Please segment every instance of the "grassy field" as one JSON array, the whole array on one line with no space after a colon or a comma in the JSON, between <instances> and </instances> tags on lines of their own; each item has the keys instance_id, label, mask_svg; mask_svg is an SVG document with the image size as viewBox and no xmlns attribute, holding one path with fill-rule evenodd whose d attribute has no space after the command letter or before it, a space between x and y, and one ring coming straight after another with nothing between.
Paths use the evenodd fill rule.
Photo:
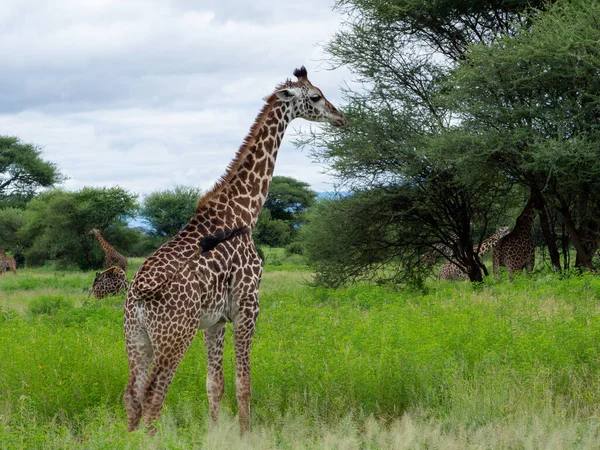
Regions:
<instances>
[{"instance_id":1,"label":"grassy field","mask_svg":"<svg viewBox=\"0 0 600 450\"><path fill-rule=\"evenodd\" d=\"M475 289L467 283L430 283L426 294L362 285L334 291L309 287L310 273L282 261L268 266L261 287L261 313L252 352L253 387L251 435L243 438L237 433L232 336L228 328L225 358L226 386L222 419L216 427L209 424L205 386L205 358L201 333L182 362L168 395L157 436L150 438L142 430L128 435L122 397L128 376L122 329L122 296L100 301L86 298L94 273L27 269L0 277L0 448L110 449L115 448L272 448L291 449L516 448L521 449L600 448L600 279L589 275L564 277L540 274L511 282L490 280ZM129 279L141 261L133 260Z\"/></svg>"}]
</instances>

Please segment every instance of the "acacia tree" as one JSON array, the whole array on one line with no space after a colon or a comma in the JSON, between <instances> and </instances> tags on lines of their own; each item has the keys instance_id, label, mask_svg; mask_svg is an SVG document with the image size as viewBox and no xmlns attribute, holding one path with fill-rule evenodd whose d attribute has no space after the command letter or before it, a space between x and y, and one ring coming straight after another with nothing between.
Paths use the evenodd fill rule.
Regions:
<instances>
[{"instance_id":1,"label":"acacia tree","mask_svg":"<svg viewBox=\"0 0 600 450\"><path fill-rule=\"evenodd\" d=\"M533 19L531 26L521 28L513 35L486 46L474 46L448 82L450 107L461 113L462 128L478 135L485 144L476 150L487 161L520 183L537 189L549 206L560 212L577 253L576 266L589 268L600 238L600 161L598 157L600 105L600 54L598 50L600 35L597 19L600 15L600 5L596 2L574 0L560 2ZM467 148L467 158L474 151Z\"/></svg>"},{"instance_id":2,"label":"acacia tree","mask_svg":"<svg viewBox=\"0 0 600 450\"><path fill-rule=\"evenodd\" d=\"M153 232L158 236L165 237L170 237L176 234L188 223L190 219L195 213L196 205L201 195L201 190L195 187L177 186L172 189L161 191L156 191L150 194L145 198L139 215L144 218L152 228Z\"/></svg>"},{"instance_id":3,"label":"acacia tree","mask_svg":"<svg viewBox=\"0 0 600 450\"><path fill-rule=\"evenodd\" d=\"M303 215L310 206L315 203L316 193L310 187L308 183L290 177L282 176L274 176L272 180L268 195L265 201L264 208L269 210L272 218L289 222L294 226L302 225Z\"/></svg>"},{"instance_id":4,"label":"acacia tree","mask_svg":"<svg viewBox=\"0 0 600 450\"><path fill-rule=\"evenodd\" d=\"M134 196L122 188L115 187L111 188L85 188L75 193L57 189L42 193L28 203L25 216L25 222L18 232L20 242L26 242L27 246L24 251L27 264L40 265L49 260L56 261L63 266L76 265L85 270L102 267L103 254L94 237L89 234L90 228L99 228L105 237L117 250L124 250L134 237L126 228L127 219L133 216L137 207Z\"/></svg>"},{"instance_id":5,"label":"acacia tree","mask_svg":"<svg viewBox=\"0 0 600 450\"><path fill-rule=\"evenodd\" d=\"M541 6L542 2L518 1L460 1L418 2L414 0L339 0L336 7L347 17L345 26L326 47L334 65L348 66L362 87L344 92L349 105L345 110L350 126L343 129L329 130L327 135L316 133L302 139L301 144L312 146L314 157L328 164L343 190L355 192L365 201L373 198L362 194L371 190L402 193L401 198L410 192L411 201L389 202L387 206L397 208L389 212L408 220L412 227L403 229L403 245L410 245L413 250L402 258L402 278L415 277L419 249L435 249L441 244L454 250L451 259L466 268L472 281L481 280L483 267L472 247L494 231L506 209L507 193L514 182L483 165L475 167L478 160L467 161L461 156L465 146L480 144L475 136L463 139L452 130L453 112L437 100L450 69L462 59L469 44L494 42L500 34L514 30L513 21L526 23L528 16L524 13L532 4ZM311 260L322 268L328 263L317 252ZM376 253L383 257L383 252L397 253L397 247L385 245ZM365 250L356 254L356 263L374 253Z\"/></svg>"},{"instance_id":6,"label":"acacia tree","mask_svg":"<svg viewBox=\"0 0 600 450\"><path fill-rule=\"evenodd\" d=\"M258 245L265 245L275 247L281 247L290 243L297 235L298 230L302 227L305 221L307 209L314 204L317 193L310 189L309 184L290 177L280 176L274 176L262 211L260 215L253 234L255 241Z\"/></svg>"},{"instance_id":7,"label":"acacia tree","mask_svg":"<svg viewBox=\"0 0 600 450\"><path fill-rule=\"evenodd\" d=\"M35 145L22 143L18 138L9 136L0 136L0 205L22 206L33 197L40 188L49 187L60 182L63 178L54 164L44 161L41 157L41 152Z\"/></svg>"}]
</instances>

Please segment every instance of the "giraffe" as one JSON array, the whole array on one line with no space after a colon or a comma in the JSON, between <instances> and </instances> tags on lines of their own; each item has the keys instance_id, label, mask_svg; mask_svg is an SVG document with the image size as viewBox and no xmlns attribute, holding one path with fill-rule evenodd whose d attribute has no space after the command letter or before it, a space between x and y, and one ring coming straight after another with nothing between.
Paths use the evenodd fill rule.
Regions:
<instances>
[{"instance_id":1,"label":"giraffe","mask_svg":"<svg viewBox=\"0 0 600 450\"><path fill-rule=\"evenodd\" d=\"M500 266L505 266L511 278L513 274L525 268L529 274L533 269L535 262L535 248L532 241L532 228L536 213L534 206L534 200L530 199L522 212L516 220L516 224L513 230L499 241L494 250L493 261L493 267L494 275L497 276Z\"/></svg>"},{"instance_id":2,"label":"giraffe","mask_svg":"<svg viewBox=\"0 0 600 450\"><path fill-rule=\"evenodd\" d=\"M101 272L97 272L90 295L93 293L96 298L101 299L109 295L116 295L127 290L128 285L125 271L117 266L113 266Z\"/></svg>"},{"instance_id":3,"label":"giraffe","mask_svg":"<svg viewBox=\"0 0 600 450\"><path fill-rule=\"evenodd\" d=\"M9 269L14 273L12 274L17 275L16 267L16 263L14 259L14 258L7 257L9 256L1 249L0 250L0 276L3 275Z\"/></svg>"},{"instance_id":4,"label":"giraffe","mask_svg":"<svg viewBox=\"0 0 600 450\"><path fill-rule=\"evenodd\" d=\"M467 279L467 274L462 267L457 264L448 261L441 266L438 273L438 278L441 280L463 280ZM510 231L510 227L501 227L490 237L481 243L481 246L474 245L473 252L477 253L480 258L487 254L490 250L496 246L500 239L507 235Z\"/></svg>"},{"instance_id":5,"label":"giraffe","mask_svg":"<svg viewBox=\"0 0 600 450\"><path fill-rule=\"evenodd\" d=\"M94 228L89 231L89 234L95 235L103 250L105 254L105 267L109 268L114 265L118 266L125 271L127 270L127 258L118 252L106 241L97 228Z\"/></svg>"},{"instance_id":6,"label":"giraffe","mask_svg":"<svg viewBox=\"0 0 600 450\"><path fill-rule=\"evenodd\" d=\"M178 234L154 252L140 267L131 282L126 301L124 326L130 376L124 397L128 418L128 431L136 430L143 415L147 427L159 417L166 393L179 364L199 328L203 329L208 363L206 385L211 420L217 420L224 388L223 365L223 351L226 322L233 323L236 366L236 395L238 404L240 429L243 434L250 429L250 349L259 311L258 290L262 272L262 262L254 246L251 235L269 190L278 150L287 127L292 120L299 117L313 121L328 122L334 126L344 126L347 120L308 79L306 68L294 70L295 81L288 80L276 87L275 91L263 99L266 103L258 115L248 134L223 175L209 191L200 198L194 216ZM212 250L201 241L207 236L214 236Z\"/></svg>"}]
</instances>

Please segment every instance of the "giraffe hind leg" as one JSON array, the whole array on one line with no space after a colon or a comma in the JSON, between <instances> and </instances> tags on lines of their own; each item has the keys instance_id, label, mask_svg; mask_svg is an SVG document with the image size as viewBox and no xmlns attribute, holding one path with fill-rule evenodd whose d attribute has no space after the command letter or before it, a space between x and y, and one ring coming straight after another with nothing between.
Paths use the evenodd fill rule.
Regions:
<instances>
[{"instance_id":1,"label":"giraffe hind leg","mask_svg":"<svg viewBox=\"0 0 600 450\"><path fill-rule=\"evenodd\" d=\"M204 335L207 357L207 365L206 388L209 402L210 416L214 423L218 420L220 405L224 390L223 359L223 352L225 333L225 323L218 323L204 331Z\"/></svg>"},{"instance_id":2,"label":"giraffe hind leg","mask_svg":"<svg viewBox=\"0 0 600 450\"><path fill-rule=\"evenodd\" d=\"M138 322L136 317L131 312L131 308L126 308L125 313L125 333L126 347L129 363L130 375L128 384L124 394L124 399L128 420L128 431L133 431L138 428L142 414L142 397L143 389L147 381L149 368L152 362L153 356L153 349L148 334Z\"/></svg>"},{"instance_id":3,"label":"giraffe hind leg","mask_svg":"<svg viewBox=\"0 0 600 450\"><path fill-rule=\"evenodd\" d=\"M184 331L175 339L164 342L160 342L154 343L154 362L152 370L146 381L141 398L143 415L146 426L150 426L153 421L157 420L160 416L165 397L172 380L176 372L180 362L190 345L196 333L197 327L193 327L184 325ZM173 320L169 323L172 329L178 329L178 324L176 320ZM150 430L149 433L154 434L155 430Z\"/></svg>"},{"instance_id":4,"label":"giraffe hind leg","mask_svg":"<svg viewBox=\"0 0 600 450\"><path fill-rule=\"evenodd\" d=\"M526 271L528 274L532 273L535 265L535 251L533 251L528 255L526 263Z\"/></svg>"},{"instance_id":5,"label":"giraffe hind leg","mask_svg":"<svg viewBox=\"0 0 600 450\"><path fill-rule=\"evenodd\" d=\"M238 405L238 411L241 433L247 433L250 429L250 405L251 385L250 362L250 349L258 315L258 302L256 300L256 310L241 310L236 317L234 321L234 344L236 364L236 394Z\"/></svg>"}]
</instances>

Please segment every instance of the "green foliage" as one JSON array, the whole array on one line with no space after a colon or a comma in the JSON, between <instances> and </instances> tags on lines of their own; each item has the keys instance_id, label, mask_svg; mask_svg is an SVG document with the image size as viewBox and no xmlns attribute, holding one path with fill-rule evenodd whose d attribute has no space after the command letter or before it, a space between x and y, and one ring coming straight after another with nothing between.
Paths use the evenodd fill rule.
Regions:
<instances>
[{"instance_id":1,"label":"green foliage","mask_svg":"<svg viewBox=\"0 0 600 450\"><path fill-rule=\"evenodd\" d=\"M32 316L36 316L44 314L47 315L55 315L60 310L72 308L72 303L68 301L62 296L58 295L52 296L41 296L32 300L29 306L29 312Z\"/></svg>"},{"instance_id":2,"label":"green foliage","mask_svg":"<svg viewBox=\"0 0 600 450\"><path fill-rule=\"evenodd\" d=\"M43 160L39 148L32 144L22 143L17 137L0 136L0 206L17 206L21 207L34 196L39 189L45 187L50 187L64 179L55 165Z\"/></svg>"},{"instance_id":3,"label":"green foliage","mask_svg":"<svg viewBox=\"0 0 600 450\"><path fill-rule=\"evenodd\" d=\"M309 184L290 177L278 176L274 176L272 180L268 195L263 207L270 211L272 219L286 221L292 223L295 227L301 225L302 221L302 215L314 202L316 197L316 193L310 189Z\"/></svg>"},{"instance_id":4,"label":"green foliage","mask_svg":"<svg viewBox=\"0 0 600 450\"><path fill-rule=\"evenodd\" d=\"M342 256L320 257L316 269L324 282L342 282L341 278L378 278L383 261L403 261L395 270L394 281L407 280L419 284L427 270L417 266L423 254L439 245L449 248L452 260L469 269L470 281L480 281L482 274L473 250L474 243L489 237L499 226L514 222L506 213L514 199L510 192L516 181L491 167L464 158L464 149L476 145L469 155L477 152L478 138L465 133L460 135L453 130L455 112L439 99L450 69L461 60L469 44L494 42L502 33L514 29L512 20L518 17L526 24L525 13L531 5L542 4L521 1L433 2L417 7L413 0L341 0L337 4L346 16L347 26L337 33L326 48L335 65L348 67L362 84L359 88L345 91L347 105L343 110L351 126L304 135L299 144L311 146L315 158L328 164L340 184L360 200L340 200L339 219L366 221L343 228L333 220L321 221L312 230L321 235L317 240L325 244L324 235L330 235L332 242L345 243L351 255L345 264ZM350 210L356 206L356 216ZM348 234L342 238L335 233Z\"/></svg>"},{"instance_id":5,"label":"green foliage","mask_svg":"<svg viewBox=\"0 0 600 450\"><path fill-rule=\"evenodd\" d=\"M194 215L197 202L201 196L201 191L199 188L182 186L177 186L170 190L157 191L150 194L145 198L140 211L140 216L144 218L150 225L156 235L164 237L171 237L177 234L190 219Z\"/></svg>"},{"instance_id":6,"label":"green foliage","mask_svg":"<svg viewBox=\"0 0 600 450\"><path fill-rule=\"evenodd\" d=\"M253 233L254 240L257 246L262 245L274 247L282 247L288 244L291 239L291 232L290 223L283 220L276 219L272 219L270 210L266 209L262 210Z\"/></svg>"},{"instance_id":7,"label":"green foliage","mask_svg":"<svg viewBox=\"0 0 600 450\"><path fill-rule=\"evenodd\" d=\"M303 255L305 251L305 249L303 243L301 242L296 241L289 244L285 247L285 252L286 256L297 255Z\"/></svg>"},{"instance_id":8,"label":"green foliage","mask_svg":"<svg viewBox=\"0 0 600 450\"><path fill-rule=\"evenodd\" d=\"M76 265L84 269L102 267L103 254L94 237L88 234L91 228L99 228L107 240L117 249L127 248L129 241L135 238L132 230L126 230L126 219L132 216L136 208L135 196L120 188L113 188L86 188L76 192L69 192L58 189L42 193L28 204L25 224L19 231L20 240L29 244L24 252L27 264L36 265L44 264L48 260L55 260L61 266Z\"/></svg>"},{"instance_id":9,"label":"green foliage","mask_svg":"<svg viewBox=\"0 0 600 450\"><path fill-rule=\"evenodd\" d=\"M25 210L9 207L7 208L0 209L0 249L11 253L20 267L24 262L23 250L27 244L22 241L19 232L26 222L26 214Z\"/></svg>"},{"instance_id":10,"label":"green foliage","mask_svg":"<svg viewBox=\"0 0 600 450\"><path fill-rule=\"evenodd\" d=\"M559 1L547 11L534 18L529 27L519 27L514 35L504 37L491 45L477 45L472 48L448 82L449 105L462 115L461 128L476 136L480 142L478 146L465 148L464 158L475 163L481 161L489 167L493 167L522 184L541 186L550 205L562 215L577 251L578 263L590 267L591 257L596 250L600 233L600 164L597 152L599 140L597 121L600 111L600 81L598 77L600 58L596 44L600 39L600 33L596 19L600 13L598 2L576 1Z\"/></svg>"},{"instance_id":11,"label":"green foliage","mask_svg":"<svg viewBox=\"0 0 600 450\"><path fill-rule=\"evenodd\" d=\"M298 231L303 225L305 221L305 215L307 208L313 204L317 194L309 188L309 184L290 177L274 176L268 195L254 231L253 236L257 246L283 247L290 243L296 236Z\"/></svg>"}]
</instances>

